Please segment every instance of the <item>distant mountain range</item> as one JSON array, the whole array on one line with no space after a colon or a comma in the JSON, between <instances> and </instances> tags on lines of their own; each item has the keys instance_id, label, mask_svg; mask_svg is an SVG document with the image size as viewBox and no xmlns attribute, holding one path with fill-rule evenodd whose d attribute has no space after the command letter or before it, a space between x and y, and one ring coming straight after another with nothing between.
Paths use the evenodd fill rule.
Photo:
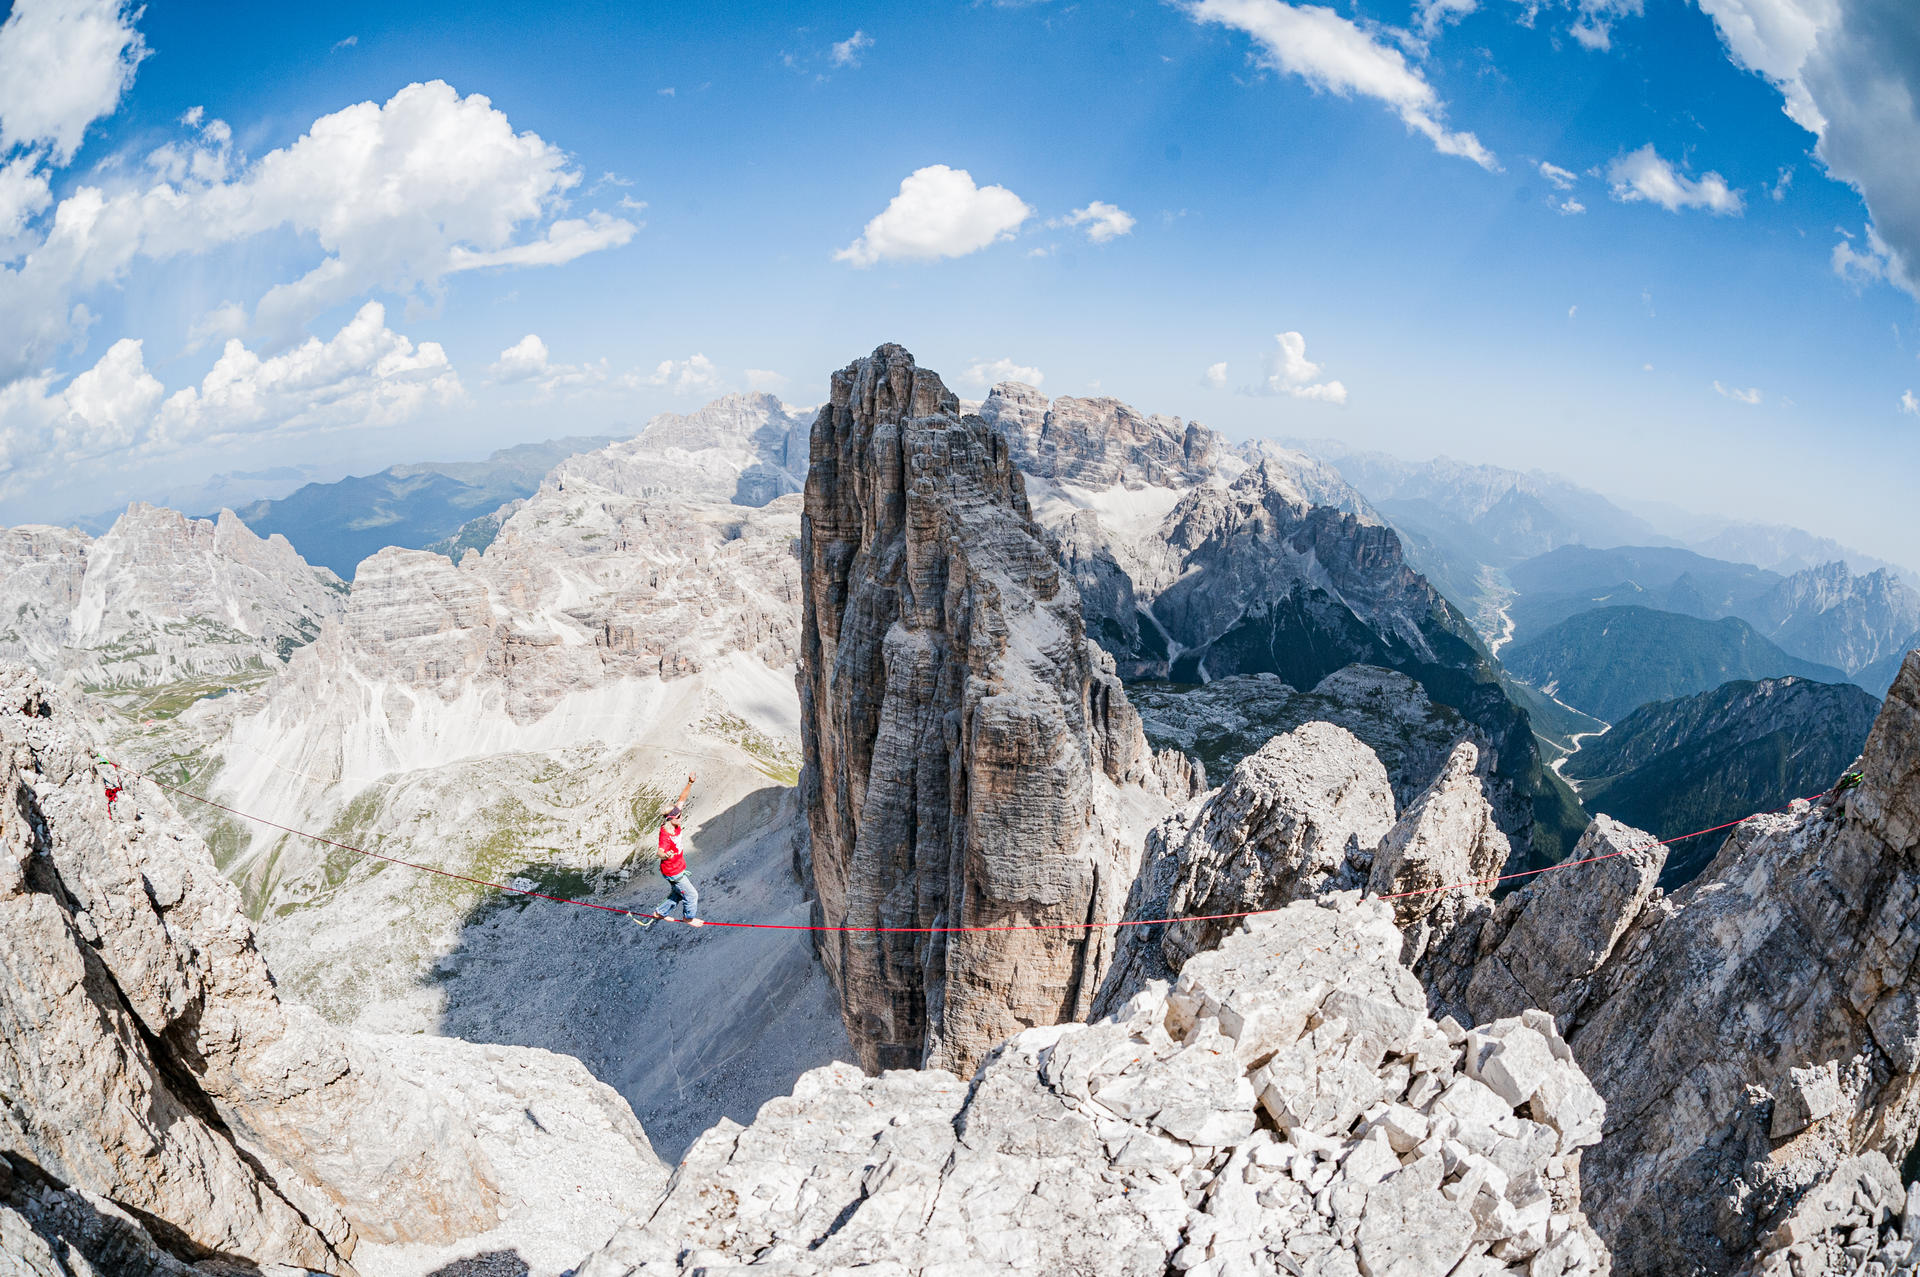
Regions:
<instances>
[{"instance_id":1,"label":"distant mountain range","mask_svg":"<svg viewBox=\"0 0 1920 1277\"><path fill-rule=\"evenodd\" d=\"M1835 561L1845 562L1853 573L1864 574L1886 569L1912 585L1920 586L1920 573L1827 538L1791 526L1736 522L1696 537L1683 538L1690 549L1713 557L1750 563L1787 575Z\"/></svg>"},{"instance_id":2,"label":"distant mountain range","mask_svg":"<svg viewBox=\"0 0 1920 1277\"><path fill-rule=\"evenodd\" d=\"M1669 547L1624 547L1604 550L1568 545L1509 568L1505 574L1516 592L1506 609L1516 649L1573 616L1605 608L1638 606L1710 620L1736 616L1788 654L1839 669L1877 695L1883 694L1897 668L1899 655L1920 644L1920 593L1885 568L1856 576L1840 560L1785 576L1747 564L1724 561Z\"/></svg>"},{"instance_id":3,"label":"distant mountain range","mask_svg":"<svg viewBox=\"0 0 1920 1277\"><path fill-rule=\"evenodd\" d=\"M1642 705L1708 691L1730 681L1794 675L1834 684L1848 681L1843 671L1789 655L1737 617L1709 620L1637 606L1603 608L1578 614L1505 651L1504 660L1509 671L1573 708L1616 724Z\"/></svg>"},{"instance_id":4,"label":"distant mountain range","mask_svg":"<svg viewBox=\"0 0 1920 1277\"><path fill-rule=\"evenodd\" d=\"M1500 639L1499 607L1507 597L1501 573L1508 566L1566 545L1604 546L1659 543L1666 538L1650 523L1599 494L1556 475L1459 462L1445 457L1415 463L1384 453L1360 450L1335 439L1293 440L1296 448L1331 464L1403 535L1409 562L1469 614L1488 639Z\"/></svg>"},{"instance_id":5,"label":"distant mountain range","mask_svg":"<svg viewBox=\"0 0 1920 1277\"><path fill-rule=\"evenodd\" d=\"M615 443L612 437L568 437L498 450L483 461L400 465L371 475L349 477L336 482L306 484L281 499L257 501L234 511L258 536L283 535L309 563L321 565L350 580L360 562L388 546L418 549L457 535L465 525L514 500L532 496L547 473L563 459Z\"/></svg>"},{"instance_id":6,"label":"distant mountain range","mask_svg":"<svg viewBox=\"0 0 1920 1277\"><path fill-rule=\"evenodd\" d=\"M1011 462L1027 474L1026 492L1037 521L1058 539L1064 565L1079 588L1088 633L1112 655L1123 678L1202 684L1231 676L1273 674L1294 690L1315 689L1331 675L1358 664L1395 670L1414 681L1434 705L1453 711L1484 736L1500 825L1530 859L1546 864L1563 857L1587 821L1572 794L1546 765L1530 714L1518 704L1469 620L1404 558L1402 538L1335 470L1299 452L1266 443L1235 448L1215 432L1173 417L1144 414L1111 398L1045 397L1028 386L998 384L978 411L1007 441Z\"/></svg>"},{"instance_id":7,"label":"distant mountain range","mask_svg":"<svg viewBox=\"0 0 1920 1277\"><path fill-rule=\"evenodd\" d=\"M1793 799L1826 790L1859 753L1878 711L1880 702L1856 686L1788 678L1731 682L1696 696L1644 705L1567 760L1562 774L1578 783L1582 804L1666 839L1784 806ZM1671 848L1661 882L1670 889L1692 878L1706 865L1725 838L1723 833L1688 840Z\"/></svg>"},{"instance_id":8,"label":"distant mountain range","mask_svg":"<svg viewBox=\"0 0 1920 1277\"><path fill-rule=\"evenodd\" d=\"M1299 441L1298 448L1334 466L1402 536L1408 561L1468 615L1496 652L1575 614L1598 607L1635 605L1711 618L1739 615L1792 654L1852 671L1872 691L1884 692L1899 663L1886 658L1920 640L1920 574L1802 529L1716 519L1665 507L1646 506L1638 513L1558 475L1463 463L1444 457L1416 463L1329 439ZM1761 598L1777 585L1808 573L1817 573L1764 604Z\"/></svg>"}]
</instances>

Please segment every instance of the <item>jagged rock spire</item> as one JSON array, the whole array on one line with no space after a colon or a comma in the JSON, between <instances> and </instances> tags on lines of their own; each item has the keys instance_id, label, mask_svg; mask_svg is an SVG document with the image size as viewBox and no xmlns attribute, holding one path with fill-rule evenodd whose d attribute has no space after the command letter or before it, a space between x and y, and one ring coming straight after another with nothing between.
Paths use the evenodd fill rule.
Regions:
<instances>
[{"instance_id":1,"label":"jagged rock spire","mask_svg":"<svg viewBox=\"0 0 1920 1277\"><path fill-rule=\"evenodd\" d=\"M1110 662L1085 636L1077 593L1034 521L1004 438L975 417L961 418L957 398L901 346L885 345L839 372L813 431L801 549L805 595L799 675L805 767L802 785L812 833L812 868L821 920L832 927L897 928L1076 922L1117 918L1138 858L1138 831L1162 783ZM1110 934L1059 933L831 934L822 947L850 1032L868 1067L939 1065L967 1072L992 1044L1024 1026L1084 1016L1110 953Z\"/></svg>"}]
</instances>

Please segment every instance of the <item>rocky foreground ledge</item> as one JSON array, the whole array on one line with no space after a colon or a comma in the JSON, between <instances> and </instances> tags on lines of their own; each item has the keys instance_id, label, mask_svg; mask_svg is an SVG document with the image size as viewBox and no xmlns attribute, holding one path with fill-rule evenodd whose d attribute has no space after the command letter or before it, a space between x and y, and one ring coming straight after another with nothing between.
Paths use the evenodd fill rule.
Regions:
<instances>
[{"instance_id":1,"label":"rocky foreground ledge","mask_svg":"<svg viewBox=\"0 0 1920 1277\"><path fill-rule=\"evenodd\" d=\"M533 1259L572 1262L595 1232L608 1237L630 1203L656 1196L666 1176L626 1103L574 1059L540 1050L338 1032L309 1010L281 1002L235 888L219 876L205 845L153 785L134 782L109 803L87 725L23 667L0 665L0 1273L7 1277L131 1277L190 1272L425 1272L495 1236Z\"/></svg>"},{"instance_id":2,"label":"rocky foreground ledge","mask_svg":"<svg viewBox=\"0 0 1920 1277\"><path fill-rule=\"evenodd\" d=\"M1298 1274L1304 1277L1417 1277L1517 1272L1556 1277L1609 1272L1608 1252L1580 1211L1580 1153L1599 1138L1604 1107L1545 1013L1531 1012L1470 1030L1428 1018L1424 990L1399 960L1403 939L1387 906L1347 893L1292 905L1192 959L1172 988L1157 981L1103 1022L1037 1028L1017 1035L988 1057L969 1085L945 1071L890 1071L873 1078L842 1064L805 1074L792 1097L769 1102L750 1128L724 1121L696 1143L658 1206L580 1267L577 1277L642 1277L748 1268L775 1273L974 1274Z\"/></svg>"}]
</instances>

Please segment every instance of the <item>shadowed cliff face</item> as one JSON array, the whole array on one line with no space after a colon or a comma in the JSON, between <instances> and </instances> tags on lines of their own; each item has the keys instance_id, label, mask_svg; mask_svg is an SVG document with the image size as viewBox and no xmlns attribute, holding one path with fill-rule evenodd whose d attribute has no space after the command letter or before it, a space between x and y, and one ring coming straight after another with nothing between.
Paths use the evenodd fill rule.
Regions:
<instances>
[{"instance_id":1,"label":"shadowed cliff face","mask_svg":"<svg viewBox=\"0 0 1920 1277\"><path fill-rule=\"evenodd\" d=\"M831 401L814 428L801 548L805 592L799 672L805 768L802 780L821 921L855 928L1077 923L1117 918L1133 874L1145 821L1165 804L1141 728L1105 656L1085 638L1077 594L1035 525L1004 439L975 418L960 419L957 399L902 348L888 345L834 375ZM936 1065L967 1073L992 1044L1024 1027L1085 1016L1111 950L1111 934L1107 933L830 934L822 947L852 1037L869 1069Z\"/></svg>"}]
</instances>

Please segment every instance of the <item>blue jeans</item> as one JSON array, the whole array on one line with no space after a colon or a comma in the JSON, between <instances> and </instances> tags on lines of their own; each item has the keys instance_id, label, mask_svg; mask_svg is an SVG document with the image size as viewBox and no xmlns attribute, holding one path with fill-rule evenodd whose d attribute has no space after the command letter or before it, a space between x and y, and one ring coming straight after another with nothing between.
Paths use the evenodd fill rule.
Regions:
<instances>
[{"instance_id":1,"label":"blue jeans","mask_svg":"<svg viewBox=\"0 0 1920 1277\"><path fill-rule=\"evenodd\" d=\"M653 911L655 917L671 916L672 907L677 902L683 906L684 917L689 920L697 916L699 894L686 872L666 878L670 891L668 898Z\"/></svg>"}]
</instances>

